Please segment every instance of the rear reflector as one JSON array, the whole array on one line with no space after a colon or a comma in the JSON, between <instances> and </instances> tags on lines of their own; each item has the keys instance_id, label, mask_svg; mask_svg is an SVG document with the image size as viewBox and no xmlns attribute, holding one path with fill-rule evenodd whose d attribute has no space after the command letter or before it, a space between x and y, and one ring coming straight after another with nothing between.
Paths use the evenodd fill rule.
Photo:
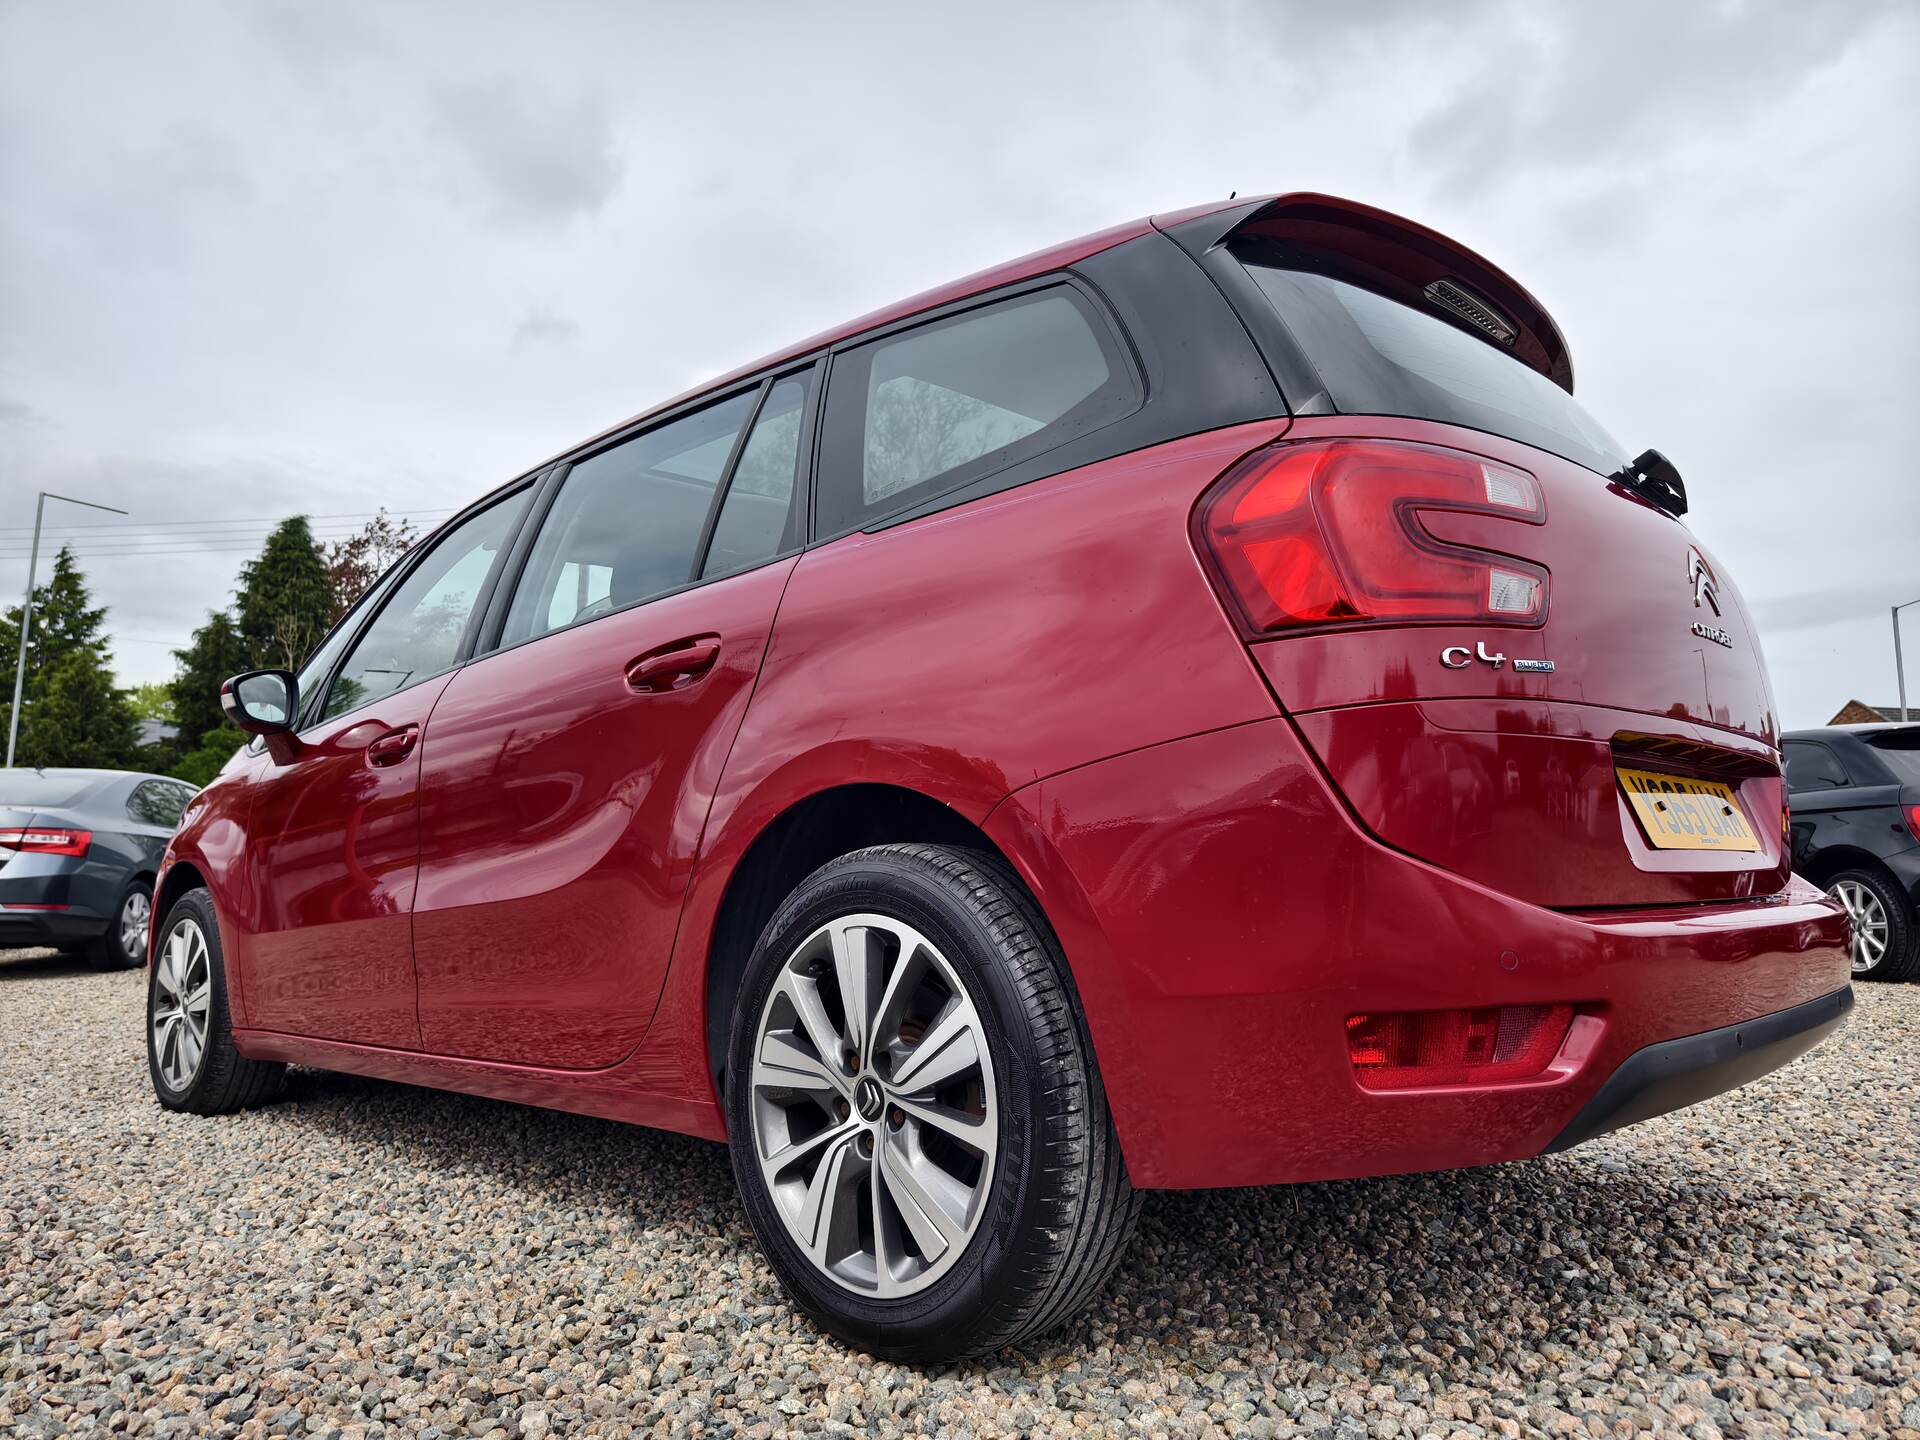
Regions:
<instances>
[{"instance_id":1,"label":"rear reflector","mask_svg":"<svg viewBox=\"0 0 1920 1440\"><path fill-rule=\"evenodd\" d=\"M1512 554L1547 517L1537 479L1525 471L1440 447L1376 440L1287 442L1258 452L1229 471L1195 511L1195 538L1227 599L1253 633L1359 623L1486 622L1537 625L1547 615L1547 569ZM1500 534L1500 550L1482 549L1439 538L1424 518L1441 512L1494 517L1516 523L1510 535Z\"/></svg>"},{"instance_id":2,"label":"rear reflector","mask_svg":"<svg viewBox=\"0 0 1920 1440\"><path fill-rule=\"evenodd\" d=\"M81 830L38 828L0 830L0 849L75 857L84 857L90 847L92 832Z\"/></svg>"},{"instance_id":3,"label":"rear reflector","mask_svg":"<svg viewBox=\"0 0 1920 1440\"><path fill-rule=\"evenodd\" d=\"M1346 1023L1348 1051L1358 1084L1367 1090L1395 1090L1434 1086L1490 1084L1534 1078L1543 1072L1559 1051L1574 1017L1571 1005L1484 1008L1353 1016Z\"/></svg>"}]
</instances>

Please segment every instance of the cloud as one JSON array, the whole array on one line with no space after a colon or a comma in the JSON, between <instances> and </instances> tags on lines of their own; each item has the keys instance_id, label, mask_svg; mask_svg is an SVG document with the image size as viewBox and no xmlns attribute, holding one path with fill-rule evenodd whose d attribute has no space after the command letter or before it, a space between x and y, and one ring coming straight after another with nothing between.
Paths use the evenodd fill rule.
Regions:
<instances>
[{"instance_id":1,"label":"cloud","mask_svg":"<svg viewBox=\"0 0 1920 1440\"><path fill-rule=\"evenodd\" d=\"M576 322L564 317L546 313L533 312L526 315L514 330L511 343L516 347L561 342L573 339L580 329Z\"/></svg>"},{"instance_id":2,"label":"cloud","mask_svg":"<svg viewBox=\"0 0 1920 1440\"><path fill-rule=\"evenodd\" d=\"M1893 11L1886 1L1835 6L1675 4L1662 0L1554 9L1510 2L1481 28L1453 27L1450 45L1434 58L1437 69L1458 76L1453 96L1419 123L1408 138L1411 165L1436 185L1476 191L1558 167L1645 165L1709 139L1738 136L1758 111L1781 105ZM1482 47L1476 64L1467 47Z\"/></svg>"},{"instance_id":3,"label":"cloud","mask_svg":"<svg viewBox=\"0 0 1920 1440\"><path fill-rule=\"evenodd\" d=\"M449 89L438 98L438 116L455 153L463 158L489 212L505 223L537 226L556 225L600 211L617 188L622 172L608 110L591 96L557 87L535 87L502 77Z\"/></svg>"}]
</instances>

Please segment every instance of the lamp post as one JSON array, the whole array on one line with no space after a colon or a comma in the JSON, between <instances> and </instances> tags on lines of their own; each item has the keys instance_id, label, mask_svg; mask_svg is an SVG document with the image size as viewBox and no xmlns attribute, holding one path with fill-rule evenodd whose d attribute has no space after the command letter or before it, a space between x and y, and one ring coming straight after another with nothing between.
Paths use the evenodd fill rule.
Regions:
<instances>
[{"instance_id":1,"label":"lamp post","mask_svg":"<svg viewBox=\"0 0 1920 1440\"><path fill-rule=\"evenodd\" d=\"M20 716L26 654L31 623L38 554L45 500L53 499L126 516L127 511L93 502L42 491L38 496L16 661L16 671L10 715L5 767L13 767Z\"/></svg>"},{"instance_id":2,"label":"lamp post","mask_svg":"<svg viewBox=\"0 0 1920 1440\"><path fill-rule=\"evenodd\" d=\"M1901 713L1900 718L1904 722L1911 718L1907 708L1907 699L1904 680L1899 619L1899 612L1903 609L1920 604L1920 598L1891 607L1891 616L1896 666L1896 678L1898 690L1898 702Z\"/></svg>"}]
</instances>

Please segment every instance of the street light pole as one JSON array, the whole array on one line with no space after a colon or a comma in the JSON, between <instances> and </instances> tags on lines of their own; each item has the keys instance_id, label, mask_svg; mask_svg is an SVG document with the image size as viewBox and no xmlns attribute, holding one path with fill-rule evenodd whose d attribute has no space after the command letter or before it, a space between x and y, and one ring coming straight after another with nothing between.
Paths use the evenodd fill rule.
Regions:
<instances>
[{"instance_id":1,"label":"street light pole","mask_svg":"<svg viewBox=\"0 0 1920 1440\"><path fill-rule=\"evenodd\" d=\"M34 529L17 652L16 665L6 756L6 768L13 767L21 709L26 653L30 630L38 555L45 501L50 498L126 516L127 511L89 501L42 491L38 493Z\"/></svg>"},{"instance_id":2,"label":"street light pole","mask_svg":"<svg viewBox=\"0 0 1920 1440\"><path fill-rule=\"evenodd\" d=\"M1900 719L1904 722L1911 718L1908 710L1903 670L1899 613L1903 609L1915 605L1920 605L1920 598L1891 607L1891 612L1896 668L1896 676L1898 691L1898 702L1901 713Z\"/></svg>"}]
</instances>

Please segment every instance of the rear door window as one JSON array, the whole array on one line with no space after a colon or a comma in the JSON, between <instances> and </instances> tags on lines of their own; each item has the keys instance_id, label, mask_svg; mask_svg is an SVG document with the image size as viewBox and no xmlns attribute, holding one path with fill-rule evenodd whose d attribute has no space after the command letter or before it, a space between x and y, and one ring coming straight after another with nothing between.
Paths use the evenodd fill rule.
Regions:
<instances>
[{"instance_id":1,"label":"rear door window","mask_svg":"<svg viewBox=\"0 0 1920 1440\"><path fill-rule=\"evenodd\" d=\"M1448 322L1348 282L1310 271L1262 263L1257 250L1237 256L1318 373L1334 406L1342 413L1398 416L1448 423L1499 435L1566 458L1606 476L1627 461L1620 444L1561 387L1518 359Z\"/></svg>"},{"instance_id":2,"label":"rear door window","mask_svg":"<svg viewBox=\"0 0 1920 1440\"><path fill-rule=\"evenodd\" d=\"M140 823L170 829L177 827L186 806L195 792L174 783L156 780L143 782L134 789L126 803L129 816Z\"/></svg>"},{"instance_id":3,"label":"rear door window","mask_svg":"<svg viewBox=\"0 0 1920 1440\"><path fill-rule=\"evenodd\" d=\"M730 478L702 568L702 579L745 571L799 545L799 528L794 504L808 389L808 374L779 379L769 391Z\"/></svg>"},{"instance_id":4,"label":"rear door window","mask_svg":"<svg viewBox=\"0 0 1920 1440\"><path fill-rule=\"evenodd\" d=\"M843 351L832 360L817 478L816 532L826 536L845 532L1034 455L1129 412L1138 401L1133 381L1106 326L1073 287L1062 285L971 310Z\"/></svg>"},{"instance_id":5,"label":"rear door window","mask_svg":"<svg viewBox=\"0 0 1920 1440\"><path fill-rule=\"evenodd\" d=\"M541 527L509 609L500 644L508 647L685 586L692 581L700 542L720 482L759 392L750 390L664 424L572 465Z\"/></svg>"}]
</instances>

